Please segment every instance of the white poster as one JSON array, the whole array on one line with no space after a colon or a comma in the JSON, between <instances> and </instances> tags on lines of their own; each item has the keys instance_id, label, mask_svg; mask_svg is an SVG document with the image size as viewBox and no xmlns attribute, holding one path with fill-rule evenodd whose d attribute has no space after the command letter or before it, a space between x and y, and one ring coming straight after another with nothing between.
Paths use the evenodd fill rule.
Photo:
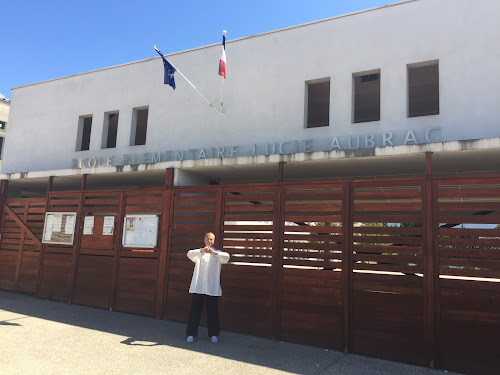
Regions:
<instances>
[{"instance_id":1,"label":"white poster","mask_svg":"<svg viewBox=\"0 0 500 375\"><path fill-rule=\"evenodd\" d=\"M64 233L67 234L73 234L75 226L75 217L73 216L67 216L66 218L65 229Z\"/></svg>"},{"instance_id":2,"label":"white poster","mask_svg":"<svg viewBox=\"0 0 500 375\"><path fill-rule=\"evenodd\" d=\"M62 215L55 215L51 217L53 217L52 224L52 232L61 232L62 226Z\"/></svg>"},{"instance_id":3,"label":"white poster","mask_svg":"<svg viewBox=\"0 0 500 375\"><path fill-rule=\"evenodd\" d=\"M104 218L103 231L102 235L113 235L114 231L114 223L115 217L113 216L105 216Z\"/></svg>"},{"instance_id":4,"label":"white poster","mask_svg":"<svg viewBox=\"0 0 500 375\"><path fill-rule=\"evenodd\" d=\"M93 234L94 222L94 216L85 216L84 221L83 235L88 235Z\"/></svg>"},{"instance_id":5,"label":"white poster","mask_svg":"<svg viewBox=\"0 0 500 375\"><path fill-rule=\"evenodd\" d=\"M53 226L54 218L53 216L47 216L46 218L44 235L43 238L44 241L50 241L52 237L52 230Z\"/></svg>"}]
</instances>

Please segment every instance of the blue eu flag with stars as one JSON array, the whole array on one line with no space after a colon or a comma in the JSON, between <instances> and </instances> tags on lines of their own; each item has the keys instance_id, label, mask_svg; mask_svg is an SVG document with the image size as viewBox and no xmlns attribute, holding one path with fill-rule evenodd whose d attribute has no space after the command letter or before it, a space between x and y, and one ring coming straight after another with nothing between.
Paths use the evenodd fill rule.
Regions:
<instances>
[{"instance_id":1,"label":"blue eu flag with stars","mask_svg":"<svg viewBox=\"0 0 500 375\"><path fill-rule=\"evenodd\" d=\"M168 84L169 85L174 89L176 88L174 73L176 69L164 56L154 45L154 48L157 52L162 58L164 67L164 84Z\"/></svg>"}]
</instances>

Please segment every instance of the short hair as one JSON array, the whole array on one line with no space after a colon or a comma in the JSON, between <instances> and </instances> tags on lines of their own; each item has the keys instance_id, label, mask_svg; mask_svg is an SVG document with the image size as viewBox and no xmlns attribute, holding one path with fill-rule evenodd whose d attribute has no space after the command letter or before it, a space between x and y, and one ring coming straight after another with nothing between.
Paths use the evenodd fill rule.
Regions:
<instances>
[{"instance_id":1,"label":"short hair","mask_svg":"<svg viewBox=\"0 0 500 375\"><path fill-rule=\"evenodd\" d=\"M212 232L206 232L205 235L206 238L209 234L212 234L215 238L215 234Z\"/></svg>"}]
</instances>

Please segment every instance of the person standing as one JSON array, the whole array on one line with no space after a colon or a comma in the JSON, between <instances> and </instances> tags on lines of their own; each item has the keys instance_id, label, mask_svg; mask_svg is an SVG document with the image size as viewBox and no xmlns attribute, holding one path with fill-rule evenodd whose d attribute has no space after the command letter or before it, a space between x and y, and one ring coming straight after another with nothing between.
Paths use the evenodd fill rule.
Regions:
<instances>
[{"instance_id":1,"label":"person standing","mask_svg":"<svg viewBox=\"0 0 500 375\"><path fill-rule=\"evenodd\" d=\"M187 342L193 342L198 333L198 329L201 318L201 314L205 303L207 308L208 334L212 343L217 343L220 330L218 300L222 293L220 282L221 265L227 263L230 257L228 253L218 250L213 247L215 239L214 233L208 231L204 238L205 247L188 251L187 255L189 259L195 263L193 274L189 291L192 295L192 301L186 330Z\"/></svg>"}]
</instances>

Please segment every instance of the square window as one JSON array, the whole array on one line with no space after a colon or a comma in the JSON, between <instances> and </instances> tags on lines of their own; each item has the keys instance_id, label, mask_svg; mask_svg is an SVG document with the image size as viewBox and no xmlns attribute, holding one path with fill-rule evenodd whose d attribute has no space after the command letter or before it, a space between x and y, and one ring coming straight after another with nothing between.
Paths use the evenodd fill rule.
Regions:
<instances>
[{"instance_id":1,"label":"square window","mask_svg":"<svg viewBox=\"0 0 500 375\"><path fill-rule=\"evenodd\" d=\"M327 81L306 83L307 91L307 118L306 127L311 128L329 126L330 96L330 82L328 79Z\"/></svg>"},{"instance_id":2,"label":"square window","mask_svg":"<svg viewBox=\"0 0 500 375\"><path fill-rule=\"evenodd\" d=\"M415 117L433 115L439 114L439 66L437 62L433 62L429 63L408 65L408 117Z\"/></svg>"},{"instance_id":3,"label":"square window","mask_svg":"<svg viewBox=\"0 0 500 375\"><path fill-rule=\"evenodd\" d=\"M356 123L376 121L380 121L380 73L371 73L373 74L356 75L353 77L354 85L354 115L353 122Z\"/></svg>"}]
</instances>

